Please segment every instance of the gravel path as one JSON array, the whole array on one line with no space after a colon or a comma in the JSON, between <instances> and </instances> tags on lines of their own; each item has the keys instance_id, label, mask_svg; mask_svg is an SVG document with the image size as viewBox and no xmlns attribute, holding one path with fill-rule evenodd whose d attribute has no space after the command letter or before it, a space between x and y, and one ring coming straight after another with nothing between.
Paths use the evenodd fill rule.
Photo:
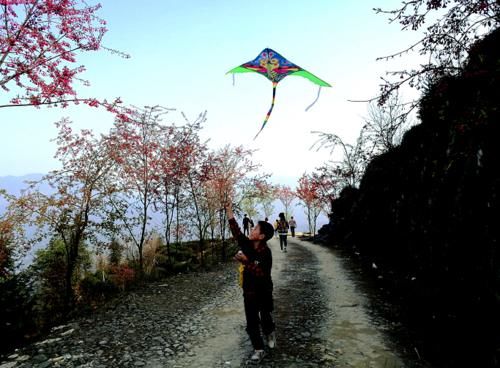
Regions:
<instances>
[{"instance_id":1,"label":"gravel path","mask_svg":"<svg viewBox=\"0 0 500 368\"><path fill-rule=\"evenodd\" d=\"M0 363L0 368L93 367L247 367L251 346L246 334L241 291L237 284L236 263L229 263L215 271L196 274L179 275L128 294L117 304L94 315L54 329L46 339L12 353ZM268 352L260 367L338 367L381 368L422 367L416 362L403 361L396 352L402 348L390 343L381 330L380 323L374 323L368 313L368 300L356 287L354 278L330 249L289 238L288 253L281 253L276 238L270 241L274 259L273 271L275 307L275 320L277 327L277 348Z\"/></svg>"}]
</instances>

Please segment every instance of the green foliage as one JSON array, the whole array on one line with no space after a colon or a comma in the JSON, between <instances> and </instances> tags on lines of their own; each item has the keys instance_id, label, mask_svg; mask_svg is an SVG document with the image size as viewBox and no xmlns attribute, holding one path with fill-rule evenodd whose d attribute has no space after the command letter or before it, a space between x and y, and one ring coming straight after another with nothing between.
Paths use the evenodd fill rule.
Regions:
<instances>
[{"instance_id":1,"label":"green foliage","mask_svg":"<svg viewBox=\"0 0 500 368\"><path fill-rule=\"evenodd\" d=\"M37 295L36 310L39 320L38 325L43 326L58 322L64 317L65 297L64 292L66 289L67 251L63 241L57 238L53 238L49 243L47 248L37 251L32 267L38 286L36 292ZM71 287L74 288L77 283L82 277L85 271L89 269L90 265L90 255L85 246L80 244L79 254L74 272L72 276L72 283Z\"/></svg>"},{"instance_id":2,"label":"green foliage","mask_svg":"<svg viewBox=\"0 0 500 368\"><path fill-rule=\"evenodd\" d=\"M130 286L132 285L134 281L136 276L136 272L132 268L127 265L123 265L113 266L110 269L110 273L109 278L115 288L117 288L122 291L126 290Z\"/></svg>"},{"instance_id":3,"label":"green foliage","mask_svg":"<svg viewBox=\"0 0 500 368\"><path fill-rule=\"evenodd\" d=\"M134 284L136 273L131 267L125 264L121 264L115 265L111 264L93 273L86 273L84 277L78 282L76 289L77 301L80 311L88 309L92 310L104 303L119 292L124 291Z\"/></svg>"},{"instance_id":4,"label":"green foliage","mask_svg":"<svg viewBox=\"0 0 500 368\"><path fill-rule=\"evenodd\" d=\"M22 273L6 277L0 278L0 312L0 354L7 351L12 347L19 343L24 337L36 330L34 324L33 315L34 295L32 281L31 277L28 272L20 272Z\"/></svg>"},{"instance_id":5,"label":"green foliage","mask_svg":"<svg viewBox=\"0 0 500 368\"><path fill-rule=\"evenodd\" d=\"M77 302L81 309L88 309L92 310L118 292L118 287L109 277L105 277L103 272L100 271L86 274L84 278L80 280L77 286Z\"/></svg>"},{"instance_id":6,"label":"green foliage","mask_svg":"<svg viewBox=\"0 0 500 368\"><path fill-rule=\"evenodd\" d=\"M124 247L123 246L118 240L114 239L113 239L111 243L109 245L109 252L110 250L109 257L109 264L111 265L115 265L115 266L119 265L122 259Z\"/></svg>"},{"instance_id":7,"label":"green foliage","mask_svg":"<svg viewBox=\"0 0 500 368\"><path fill-rule=\"evenodd\" d=\"M247 214L249 218L253 220L255 224L257 221L257 217L258 213L257 208L257 202L256 198L250 197L245 197L241 202L240 206L242 211Z\"/></svg>"},{"instance_id":8,"label":"green foliage","mask_svg":"<svg viewBox=\"0 0 500 368\"><path fill-rule=\"evenodd\" d=\"M0 281L4 280L14 273L15 267L15 260L16 256L13 249L13 222L7 218L3 217L0 217ZM0 195L2 194L2 190L0 190Z\"/></svg>"},{"instance_id":9,"label":"green foliage","mask_svg":"<svg viewBox=\"0 0 500 368\"><path fill-rule=\"evenodd\" d=\"M170 261L164 256L156 266L156 277L152 278L160 278L167 275L182 272L188 272L195 271L201 268L207 269L220 262L222 251L222 241L219 240L215 241L206 242L204 253L204 261L202 265L199 251L199 241L194 241L181 243L177 248L172 249ZM226 240L225 243L226 252L231 256L236 253L238 249L237 245L234 241ZM165 248L162 249L165 253Z\"/></svg>"},{"instance_id":10,"label":"green foliage","mask_svg":"<svg viewBox=\"0 0 500 368\"><path fill-rule=\"evenodd\" d=\"M13 254L12 256L12 251L8 244L0 239L0 282L7 279L13 272L15 268L15 264Z\"/></svg>"},{"instance_id":11,"label":"green foliage","mask_svg":"<svg viewBox=\"0 0 500 368\"><path fill-rule=\"evenodd\" d=\"M0 327L0 353L7 350L23 339L24 335L29 333L34 330L34 323L32 315L33 301L33 291L32 280L30 276L26 271L16 274L16 264L17 258L12 247L12 229L11 222L0 219Z\"/></svg>"}]
</instances>

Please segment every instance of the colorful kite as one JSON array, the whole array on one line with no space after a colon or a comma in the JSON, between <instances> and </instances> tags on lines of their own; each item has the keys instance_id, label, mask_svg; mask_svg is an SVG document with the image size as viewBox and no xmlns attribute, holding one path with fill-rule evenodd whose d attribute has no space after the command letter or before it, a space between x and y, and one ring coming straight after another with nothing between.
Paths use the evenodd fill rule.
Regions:
<instances>
[{"instance_id":1,"label":"colorful kite","mask_svg":"<svg viewBox=\"0 0 500 368\"><path fill-rule=\"evenodd\" d=\"M268 121L274 106L276 90L277 84L288 75L300 76L308 79L319 86L318 95L311 105L306 108L306 111L315 104L318 99L322 87L331 87L331 85L305 70L289 61L279 54L271 49L266 48L253 60L243 64L227 72L232 74L239 73L255 72L263 75L271 81L273 86L272 104L265 118L264 123L254 139L259 135Z\"/></svg>"}]
</instances>

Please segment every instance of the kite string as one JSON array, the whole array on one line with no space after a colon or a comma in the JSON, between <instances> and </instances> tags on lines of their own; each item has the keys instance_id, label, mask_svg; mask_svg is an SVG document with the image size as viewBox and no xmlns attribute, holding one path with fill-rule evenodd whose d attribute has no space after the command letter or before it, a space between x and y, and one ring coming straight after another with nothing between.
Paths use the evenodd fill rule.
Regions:
<instances>
[{"instance_id":1,"label":"kite string","mask_svg":"<svg viewBox=\"0 0 500 368\"><path fill-rule=\"evenodd\" d=\"M318 100L320 95L321 90L321 86L319 86L318 92L316 97L314 101L305 109L306 113Z\"/></svg>"},{"instance_id":2,"label":"kite string","mask_svg":"<svg viewBox=\"0 0 500 368\"><path fill-rule=\"evenodd\" d=\"M261 128L254 138L254 141L263 129L267 123L269 119L275 103L276 87L278 83L277 82L273 82L273 90L271 107L270 108L266 115L265 119Z\"/></svg>"},{"instance_id":3,"label":"kite string","mask_svg":"<svg viewBox=\"0 0 500 368\"><path fill-rule=\"evenodd\" d=\"M234 87L235 83L235 75L236 74L232 73L232 84Z\"/></svg>"}]
</instances>

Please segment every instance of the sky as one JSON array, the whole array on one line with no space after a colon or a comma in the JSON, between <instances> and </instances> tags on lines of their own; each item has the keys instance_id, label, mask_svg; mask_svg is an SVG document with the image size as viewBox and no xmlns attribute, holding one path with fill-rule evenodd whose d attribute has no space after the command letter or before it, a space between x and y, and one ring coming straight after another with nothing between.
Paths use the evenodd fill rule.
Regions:
<instances>
[{"instance_id":1,"label":"sky","mask_svg":"<svg viewBox=\"0 0 500 368\"><path fill-rule=\"evenodd\" d=\"M398 24L389 24L387 17L375 14L373 7L392 9L399 7L400 0L369 0L347 1L321 0L293 0L286 2L223 0L144 0L140 2L128 0L103 0L99 16L107 21L108 30L103 42L105 46L132 55L128 60L106 51L81 54L76 59L88 69L82 76L92 84L78 89L81 97L120 98L127 104L138 106L159 105L176 109L163 118L166 123L183 124L182 112L193 121L199 113L207 111L207 121L201 134L203 139L208 139L210 147L216 149L227 144L242 145L255 150L254 161L261 163L263 172L271 174L271 182L294 186L298 178L305 172L309 173L332 157L329 151L310 149L318 137L312 131L335 133L348 142L354 142L367 114L367 104L347 101L367 99L377 95L381 78L388 70L399 70L415 63L415 58L402 58L391 62L375 61L377 57L391 54L406 47L416 40L417 35L411 32L401 32ZM0 109L0 122L3 136L0 147L0 176L44 173L58 167L54 158L56 129L53 123L68 116L76 128L92 129L97 133L106 133L113 125L113 116L106 112L84 106L62 109L21 107ZM253 73L237 74L234 82L226 72L236 66L253 59L266 47L272 48L286 58L331 84L333 88L323 88L318 102L306 113L305 108L316 98L318 87L306 79L298 77L287 77L278 85L274 110L266 127L257 139L253 140L271 103L272 85L265 77ZM2 104L13 97L3 92L0 98Z\"/></svg>"}]
</instances>

